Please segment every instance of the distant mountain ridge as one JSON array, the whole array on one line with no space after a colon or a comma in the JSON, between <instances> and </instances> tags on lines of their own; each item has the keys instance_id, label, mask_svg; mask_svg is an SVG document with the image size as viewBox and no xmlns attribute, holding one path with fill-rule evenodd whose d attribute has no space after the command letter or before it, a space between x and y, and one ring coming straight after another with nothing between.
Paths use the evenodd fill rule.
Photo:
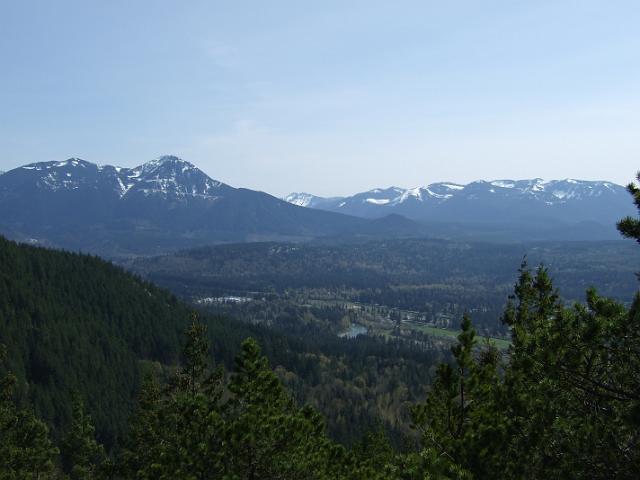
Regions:
<instances>
[{"instance_id":1,"label":"distant mountain ridge","mask_svg":"<svg viewBox=\"0 0 640 480\"><path fill-rule=\"evenodd\" d=\"M307 194L294 194L282 200L263 192L233 187L210 177L194 165L175 156L163 156L132 168L95 164L78 158L29 164L0 174L0 233L23 242L95 253L110 257L164 254L176 250L220 243L267 241L347 241L367 239L432 237L490 241L616 239L615 221L628 214L634 215L631 199L623 187L607 182L522 180L479 181L464 185L443 182L412 189L393 187L368 191L350 197L322 198Z\"/></svg>"},{"instance_id":2,"label":"distant mountain ridge","mask_svg":"<svg viewBox=\"0 0 640 480\"><path fill-rule=\"evenodd\" d=\"M284 198L290 203L305 207L343 213L368 218L375 218L395 213L417 221L458 221L489 222L499 220L556 220L566 222L594 222L609 224L616 221L623 214L632 214L633 210L625 187L606 181L588 181L571 179L546 181L538 178L526 180L512 180L476 181L465 185L448 182L433 183L426 186L409 189L394 187L375 189L350 196L326 198L306 193L293 193Z\"/></svg>"},{"instance_id":3,"label":"distant mountain ridge","mask_svg":"<svg viewBox=\"0 0 640 480\"><path fill-rule=\"evenodd\" d=\"M266 240L306 240L319 237L345 235L358 235L361 230L367 235L394 235L395 221L381 223L335 213L300 208L265 193L230 186L211 178L192 164L174 156L163 156L133 168L102 166L77 158L67 160L35 163L16 168L0 176L0 232L14 239L45 245L92 252L107 255L156 254L179 249L215 243ZM418 231L423 227L411 225L408 229Z\"/></svg>"}]
</instances>

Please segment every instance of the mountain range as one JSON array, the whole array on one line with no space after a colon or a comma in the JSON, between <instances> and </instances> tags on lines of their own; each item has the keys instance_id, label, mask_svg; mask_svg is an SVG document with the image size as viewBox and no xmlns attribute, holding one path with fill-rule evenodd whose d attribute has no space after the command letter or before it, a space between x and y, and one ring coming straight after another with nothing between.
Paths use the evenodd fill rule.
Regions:
<instances>
[{"instance_id":1,"label":"mountain range","mask_svg":"<svg viewBox=\"0 0 640 480\"><path fill-rule=\"evenodd\" d=\"M290 203L310 208L342 213L367 218L377 218L392 214L399 214L416 221L445 221L487 223L514 221L538 222L559 221L568 223L593 222L604 224L614 224L622 214L631 214L633 210L625 187L605 181L588 181L571 179L546 181L537 178L528 180L513 180L475 181L465 185L448 182L433 183L426 186L409 189L394 187L375 189L349 196L325 198L306 193L292 193L284 199Z\"/></svg>"},{"instance_id":2,"label":"mountain range","mask_svg":"<svg viewBox=\"0 0 640 480\"><path fill-rule=\"evenodd\" d=\"M292 241L416 237L468 238L505 241L533 239L616 239L615 220L633 212L631 200L623 187L609 182L591 182L572 180L545 182L540 180L476 182L466 185L440 183L409 190L394 187L369 191L349 197L323 198L305 194L292 194L283 200L263 192L233 187L211 178L194 165L174 156L163 156L133 168L99 165L77 158L25 165L0 174L0 233L19 241L96 253L111 257L159 254L180 249L219 243L258 241Z\"/></svg>"},{"instance_id":3,"label":"mountain range","mask_svg":"<svg viewBox=\"0 0 640 480\"><path fill-rule=\"evenodd\" d=\"M0 232L11 238L36 244L93 252L109 256L164 253L172 250L216 243L267 240L299 241L326 236L355 235L394 235L399 223L406 222L414 232L417 226L407 220L397 218L368 220L335 213L298 207L263 192L233 187L212 179L194 165L174 156L164 156L133 168L97 165L78 158L29 164L9 171L0 176Z\"/></svg>"}]
</instances>

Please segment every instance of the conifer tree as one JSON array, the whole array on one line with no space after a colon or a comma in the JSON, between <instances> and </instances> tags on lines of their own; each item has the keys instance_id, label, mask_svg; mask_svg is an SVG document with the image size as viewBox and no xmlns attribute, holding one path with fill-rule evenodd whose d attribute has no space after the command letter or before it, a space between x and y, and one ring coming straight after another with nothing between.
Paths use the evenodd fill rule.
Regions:
<instances>
[{"instance_id":1,"label":"conifer tree","mask_svg":"<svg viewBox=\"0 0 640 480\"><path fill-rule=\"evenodd\" d=\"M159 457L159 447L162 443L161 432L162 434L160 412L161 387L152 375L148 373L143 380L139 394L137 408L131 418L129 433L119 459L117 470L124 478L131 478L150 479L155 477L149 475L148 469Z\"/></svg>"},{"instance_id":2,"label":"conifer tree","mask_svg":"<svg viewBox=\"0 0 640 480\"><path fill-rule=\"evenodd\" d=\"M220 413L220 404L223 375L220 369L212 371L209 367L209 349L204 326L194 322L185 333L187 338L183 352L184 363L169 385L162 388L151 378L147 378L139 398L139 406L132 420L132 430L122 457L120 470L124 477L135 477L143 479L171 479L175 478L198 479L218 478L222 475L220 458L222 454L221 446L222 419Z\"/></svg>"},{"instance_id":3,"label":"conifer tree","mask_svg":"<svg viewBox=\"0 0 640 480\"><path fill-rule=\"evenodd\" d=\"M495 370L496 366L495 362L478 362L474 357L476 346L476 333L472 326L469 316L465 314L462 323L462 330L458 337L458 342L451 350L455 361L453 365L447 364L439 365L435 379L424 403L414 407L412 411L413 422L422 435L423 449L419 457L414 457L414 461L419 461L419 468L426 475L440 475L444 478L469 478L471 473L463 467L473 467L474 448L469 444L478 442L475 432L468 430L474 425L470 422L478 421L478 412L482 412L480 399L476 397L477 392L471 389L478 386L478 378L483 375L488 378L484 370ZM492 351L493 347L487 346L487 352Z\"/></svg>"},{"instance_id":4,"label":"conifer tree","mask_svg":"<svg viewBox=\"0 0 640 480\"><path fill-rule=\"evenodd\" d=\"M629 216L617 223L617 227L623 236L634 239L640 243L640 219ZM628 192L632 195L634 203L640 212L640 188L632 182L627 187ZM636 177L640 183L640 171Z\"/></svg>"},{"instance_id":5,"label":"conifer tree","mask_svg":"<svg viewBox=\"0 0 640 480\"><path fill-rule=\"evenodd\" d=\"M9 373L0 379L0 479L20 479L24 478L37 479L51 478L55 472L55 464L59 451L51 442L46 424L37 418L29 409L16 407L13 397L13 391L16 380L14 375ZM6 350L5 345L0 345L0 365L4 361Z\"/></svg>"},{"instance_id":6,"label":"conifer tree","mask_svg":"<svg viewBox=\"0 0 640 480\"><path fill-rule=\"evenodd\" d=\"M332 443L324 434L324 423L319 414L309 407L298 409L270 368L266 357L262 356L256 340L248 339L243 342L229 386L232 396L226 408L229 421L225 438L229 453L225 458L226 470L243 479L274 479L278 478L307 479L340 478L340 471L347 452L341 447Z\"/></svg>"},{"instance_id":7,"label":"conifer tree","mask_svg":"<svg viewBox=\"0 0 640 480\"><path fill-rule=\"evenodd\" d=\"M99 444L95 438L95 430L90 417L85 411L84 403L76 393L73 400L71 425L62 442L61 456L65 472L68 473L71 480L87 480L95 478L96 474L101 464L105 459L105 453L103 447Z\"/></svg>"}]
</instances>

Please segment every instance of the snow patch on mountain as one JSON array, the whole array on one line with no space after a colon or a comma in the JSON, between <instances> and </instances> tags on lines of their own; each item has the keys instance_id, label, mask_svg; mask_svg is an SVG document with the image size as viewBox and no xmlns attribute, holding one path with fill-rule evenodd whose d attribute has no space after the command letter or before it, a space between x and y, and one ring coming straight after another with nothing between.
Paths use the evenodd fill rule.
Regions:
<instances>
[{"instance_id":1,"label":"snow patch on mountain","mask_svg":"<svg viewBox=\"0 0 640 480\"><path fill-rule=\"evenodd\" d=\"M438 195L433 192L427 188L423 189L420 187L414 187L416 188L409 189L402 193L398 199L398 203L402 203L406 201L411 198L414 198L419 201L423 201L423 191L429 195L433 196Z\"/></svg>"},{"instance_id":2,"label":"snow patch on mountain","mask_svg":"<svg viewBox=\"0 0 640 480\"><path fill-rule=\"evenodd\" d=\"M391 202L390 201L390 200L385 198L385 199L368 198L364 200L366 201L364 202L376 205L385 205Z\"/></svg>"},{"instance_id":3,"label":"snow patch on mountain","mask_svg":"<svg viewBox=\"0 0 640 480\"><path fill-rule=\"evenodd\" d=\"M439 185L443 185L442 186L451 190L460 190L464 189L464 185L455 184L449 183L439 183Z\"/></svg>"},{"instance_id":4,"label":"snow patch on mountain","mask_svg":"<svg viewBox=\"0 0 640 480\"><path fill-rule=\"evenodd\" d=\"M516 183L512 181L502 180L491 181L491 185L496 186L502 188L514 188Z\"/></svg>"},{"instance_id":5,"label":"snow patch on mountain","mask_svg":"<svg viewBox=\"0 0 640 480\"><path fill-rule=\"evenodd\" d=\"M445 193L446 194L437 193L432 190L428 187L427 186L424 190L432 197L439 199L445 199L449 198L453 196L453 194L449 194Z\"/></svg>"}]
</instances>

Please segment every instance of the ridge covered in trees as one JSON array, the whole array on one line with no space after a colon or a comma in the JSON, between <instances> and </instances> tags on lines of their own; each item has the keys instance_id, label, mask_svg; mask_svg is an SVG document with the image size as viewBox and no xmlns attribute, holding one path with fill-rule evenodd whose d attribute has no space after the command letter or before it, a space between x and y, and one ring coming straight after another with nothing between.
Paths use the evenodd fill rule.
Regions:
<instances>
[{"instance_id":1,"label":"ridge covered in trees","mask_svg":"<svg viewBox=\"0 0 640 480\"><path fill-rule=\"evenodd\" d=\"M96 437L109 452L120 446L128 429L128 419L136 404L135 399L145 373L152 373L162 380L167 379L180 363L183 333L192 320L192 309L169 293L96 257L23 245L0 238L0 344L7 347L6 359L0 363L0 376L10 371L16 377L12 389L18 406L31 408L37 417L45 421L57 445L72 422L74 399L80 397L95 426ZM207 326L207 333L216 362L231 371L242 341L248 337L256 338L278 374L297 401L311 403L325 415L330 436L347 444L355 442L364 431L379 423L398 441L408 430L408 405L424 396L424 389L434 371L432 366L447 355L442 349L426 350L409 342L397 342L368 337L348 340L309 325L300 324L296 329L286 332L202 313L198 319Z\"/></svg>"}]
</instances>

